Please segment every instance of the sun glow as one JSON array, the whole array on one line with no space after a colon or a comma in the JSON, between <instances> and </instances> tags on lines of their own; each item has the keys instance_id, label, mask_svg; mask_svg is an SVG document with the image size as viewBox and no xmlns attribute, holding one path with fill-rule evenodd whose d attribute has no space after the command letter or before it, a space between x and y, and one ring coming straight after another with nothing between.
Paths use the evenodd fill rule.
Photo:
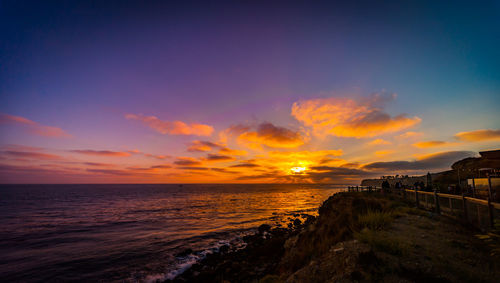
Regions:
<instances>
[{"instance_id":1,"label":"sun glow","mask_svg":"<svg viewBox=\"0 0 500 283\"><path fill-rule=\"evenodd\" d=\"M294 174L300 174L305 172L306 168L307 167L294 167L290 168L290 171Z\"/></svg>"}]
</instances>

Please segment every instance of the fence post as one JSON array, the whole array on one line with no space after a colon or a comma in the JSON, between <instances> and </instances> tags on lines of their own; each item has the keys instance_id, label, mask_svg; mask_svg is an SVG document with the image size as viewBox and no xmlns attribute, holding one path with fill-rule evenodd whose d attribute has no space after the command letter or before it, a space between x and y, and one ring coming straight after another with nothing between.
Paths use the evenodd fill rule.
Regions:
<instances>
[{"instance_id":1,"label":"fence post","mask_svg":"<svg viewBox=\"0 0 500 283\"><path fill-rule=\"evenodd\" d=\"M476 194L475 179L473 175L472 178L472 194L474 198L476 198Z\"/></svg>"},{"instance_id":2,"label":"fence post","mask_svg":"<svg viewBox=\"0 0 500 283\"><path fill-rule=\"evenodd\" d=\"M417 209L419 207L419 203L418 190L419 189L415 188L415 193L416 205Z\"/></svg>"},{"instance_id":3,"label":"fence post","mask_svg":"<svg viewBox=\"0 0 500 283\"><path fill-rule=\"evenodd\" d=\"M436 190L435 192L434 190L435 209L437 214L440 214L440 210L439 197Z\"/></svg>"},{"instance_id":4,"label":"fence post","mask_svg":"<svg viewBox=\"0 0 500 283\"><path fill-rule=\"evenodd\" d=\"M403 196L404 200L407 200L407 193L405 187L403 190Z\"/></svg>"},{"instance_id":5,"label":"fence post","mask_svg":"<svg viewBox=\"0 0 500 283\"><path fill-rule=\"evenodd\" d=\"M491 201L491 200L488 196L488 213L490 225L490 228L493 228L494 226L494 221L492 208Z\"/></svg>"},{"instance_id":6,"label":"fence post","mask_svg":"<svg viewBox=\"0 0 500 283\"><path fill-rule=\"evenodd\" d=\"M466 200L464 194L462 193L463 208L465 221L468 222L468 215L467 211Z\"/></svg>"},{"instance_id":7,"label":"fence post","mask_svg":"<svg viewBox=\"0 0 500 283\"><path fill-rule=\"evenodd\" d=\"M488 175L488 196L491 200L492 196L492 190L491 181L491 177L489 173Z\"/></svg>"}]
</instances>

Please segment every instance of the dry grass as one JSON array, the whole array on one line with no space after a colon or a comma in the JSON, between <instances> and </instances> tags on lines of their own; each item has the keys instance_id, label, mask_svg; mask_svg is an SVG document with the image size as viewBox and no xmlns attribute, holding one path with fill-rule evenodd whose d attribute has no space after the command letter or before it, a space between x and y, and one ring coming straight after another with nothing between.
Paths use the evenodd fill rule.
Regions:
<instances>
[{"instance_id":1,"label":"dry grass","mask_svg":"<svg viewBox=\"0 0 500 283\"><path fill-rule=\"evenodd\" d=\"M281 271L294 271L301 267L312 259L329 250L331 246L337 243L348 239L352 239L354 233L360 230L360 226L386 227L392 218L389 212L386 213L382 211L389 211L390 201L374 195L356 193L354 194L342 194L331 197L323 203L319 210L320 214L315 224L299 234L292 242L288 243L284 258L282 259L281 266ZM363 224L359 224L360 218Z\"/></svg>"},{"instance_id":2,"label":"dry grass","mask_svg":"<svg viewBox=\"0 0 500 283\"><path fill-rule=\"evenodd\" d=\"M355 238L361 242L366 243L377 251L381 251L387 253L398 256L404 255L406 253L407 247L399 241L393 238L389 238L383 233L365 228L360 232L355 234Z\"/></svg>"},{"instance_id":3,"label":"dry grass","mask_svg":"<svg viewBox=\"0 0 500 283\"><path fill-rule=\"evenodd\" d=\"M359 215L358 222L361 228L366 228L374 230L379 230L384 229L389 227L391 222L393 221L395 216L393 211L376 211L370 210L365 214Z\"/></svg>"}]
</instances>

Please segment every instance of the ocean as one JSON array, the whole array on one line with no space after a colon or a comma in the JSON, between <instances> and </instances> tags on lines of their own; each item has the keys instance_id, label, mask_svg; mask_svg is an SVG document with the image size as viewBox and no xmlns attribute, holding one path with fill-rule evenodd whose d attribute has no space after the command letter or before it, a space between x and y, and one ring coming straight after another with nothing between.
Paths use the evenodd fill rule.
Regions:
<instances>
[{"instance_id":1,"label":"ocean","mask_svg":"<svg viewBox=\"0 0 500 283\"><path fill-rule=\"evenodd\" d=\"M255 232L258 225L285 226L292 220L305 214L317 215L317 209L325 199L345 186L327 185L261 184L257 185L190 185L121 185L0 185L0 280L5 282L90 281L139 281L150 282L172 278L209 253L215 252L223 245L229 245L232 250L244 247L243 236Z\"/></svg>"}]
</instances>

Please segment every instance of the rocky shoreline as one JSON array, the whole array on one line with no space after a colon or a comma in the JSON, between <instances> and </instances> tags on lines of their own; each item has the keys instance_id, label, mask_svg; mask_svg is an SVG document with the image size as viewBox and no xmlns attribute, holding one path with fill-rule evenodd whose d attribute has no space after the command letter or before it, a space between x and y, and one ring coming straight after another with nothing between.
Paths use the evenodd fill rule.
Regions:
<instances>
[{"instance_id":1,"label":"rocky shoreline","mask_svg":"<svg viewBox=\"0 0 500 283\"><path fill-rule=\"evenodd\" d=\"M297 218L293 219L288 228L273 228L268 225L261 225L256 234L243 237L246 245L244 249L233 251L227 246L221 247L218 253L210 254L170 282L358 282L362 281L405 282L437 281L442 282L494 282L500 275L497 263L486 246L473 235L478 232L469 227L459 225L447 218L415 208L410 204L375 193L338 193L326 200L319 209L318 217L308 216L304 222ZM440 254L434 253L441 250Z\"/></svg>"}]
</instances>

